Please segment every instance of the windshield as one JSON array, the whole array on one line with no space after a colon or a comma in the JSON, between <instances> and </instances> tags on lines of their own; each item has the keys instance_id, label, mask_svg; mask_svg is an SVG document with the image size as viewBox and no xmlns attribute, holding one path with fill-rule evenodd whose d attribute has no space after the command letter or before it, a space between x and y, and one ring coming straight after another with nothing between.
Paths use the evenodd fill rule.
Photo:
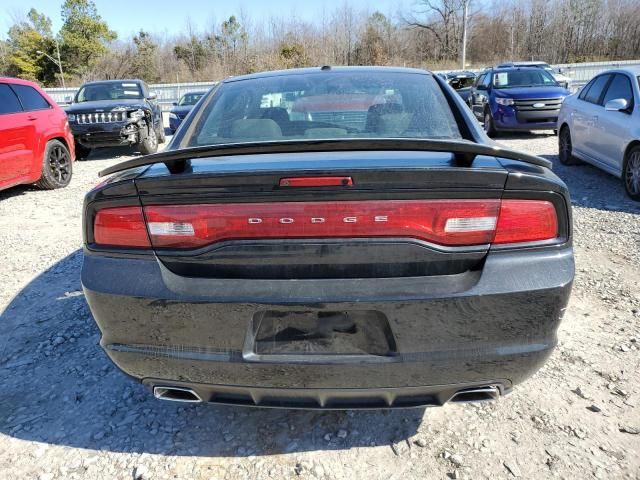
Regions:
<instances>
[{"instance_id":1,"label":"windshield","mask_svg":"<svg viewBox=\"0 0 640 480\"><path fill-rule=\"evenodd\" d=\"M300 139L355 138L415 138L460 139L461 135L453 114L441 89L430 75L409 73L357 71L283 75L234 81L222 84L182 143L188 146L194 146L230 143Z\"/></svg>"},{"instance_id":2,"label":"windshield","mask_svg":"<svg viewBox=\"0 0 640 480\"><path fill-rule=\"evenodd\" d=\"M188 93L184 95L183 95L180 100L178 104L180 106L186 106L195 105L200 99L204 94L202 93Z\"/></svg>"},{"instance_id":3,"label":"windshield","mask_svg":"<svg viewBox=\"0 0 640 480\"><path fill-rule=\"evenodd\" d=\"M531 87L538 86L559 86L551 74L544 70L539 68L525 68L523 69L512 70L501 72L497 72L493 74L493 85L497 88Z\"/></svg>"},{"instance_id":4,"label":"windshield","mask_svg":"<svg viewBox=\"0 0 640 480\"><path fill-rule=\"evenodd\" d=\"M76 97L77 103L92 101L112 100L135 99L139 99L143 98L141 89L139 84L134 82L107 82L103 83L95 83L86 85L81 87Z\"/></svg>"}]
</instances>

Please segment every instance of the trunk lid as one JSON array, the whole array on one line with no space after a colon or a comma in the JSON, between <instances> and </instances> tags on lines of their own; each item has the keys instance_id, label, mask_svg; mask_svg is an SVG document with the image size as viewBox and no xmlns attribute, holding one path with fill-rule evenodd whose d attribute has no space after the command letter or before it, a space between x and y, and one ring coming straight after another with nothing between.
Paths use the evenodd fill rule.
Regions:
<instances>
[{"instance_id":1,"label":"trunk lid","mask_svg":"<svg viewBox=\"0 0 640 480\"><path fill-rule=\"evenodd\" d=\"M477 239L470 245L441 244L423 231L434 226L441 209L451 208L449 200L466 202L459 209L477 203L500 201L508 173L494 157L478 155L470 167L459 167L450 152L370 151L366 152L320 152L247 155L192 160L188 172L171 175L164 164L154 164L135 180L156 255L166 267L179 275L216 278L290 279L391 277L457 275L481 268L490 243ZM216 228L231 228L227 236L209 237L191 248L179 248L177 243L159 241L153 234L169 227L175 239L199 229L203 221L210 232ZM282 179L344 177L352 184L341 185L290 187ZM394 219L414 208L416 203L427 209L429 218ZM189 221L169 223L167 213L178 213ZM255 228L247 235L249 225Z\"/></svg>"}]
</instances>

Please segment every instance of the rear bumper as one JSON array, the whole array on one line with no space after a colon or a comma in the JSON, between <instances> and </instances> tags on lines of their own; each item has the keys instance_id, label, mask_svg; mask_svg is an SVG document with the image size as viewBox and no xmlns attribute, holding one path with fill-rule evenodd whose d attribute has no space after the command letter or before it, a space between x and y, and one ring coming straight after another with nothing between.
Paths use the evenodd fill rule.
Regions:
<instances>
[{"instance_id":1,"label":"rear bumper","mask_svg":"<svg viewBox=\"0 0 640 480\"><path fill-rule=\"evenodd\" d=\"M102 333L101 345L117 366L149 386L164 385L191 387L205 401L251 405L314 408L356 408L360 407L438 405L448 401L457 390L495 384L503 394L540 368L556 344L556 331L567 303L575 271L572 248L550 251L489 253L482 272L467 272L463 290L447 291L435 287L423 277L375 279L315 280L220 280L187 278L175 275L154 258L138 259L99 256L86 252L81 279L93 315ZM258 357L247 349L248 332L257 313L267 310L283 312L378 311L387 318L398 352L388 356L326 356L310 359L302 355Z\"/></svg>"}]
</instances>

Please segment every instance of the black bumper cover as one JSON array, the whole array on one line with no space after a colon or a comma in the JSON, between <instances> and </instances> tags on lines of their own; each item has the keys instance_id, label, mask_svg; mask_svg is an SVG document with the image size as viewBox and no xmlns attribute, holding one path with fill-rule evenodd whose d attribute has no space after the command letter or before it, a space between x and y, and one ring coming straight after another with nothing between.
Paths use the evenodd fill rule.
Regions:
<instances>
[{"instance_id":1,"label":"black bumper cover","mask_svg":"<svg viewBox=\"0 0 640 480\"><path fill-rule=\"evenodd\" d=\"M76 142L88 148L110 147L117 146L127 146L138 141L138 134L139 128L137 124L129 122L113 122L115 123L92 124L83 125L75 124L72 125L72 132Z\"/></svg>"},{"instance_id":2,"label":"black bumper cover","mask_svg":"<svg viewBox=\"0 0 640 480\"><path fill-rule=\"evenodd\" d=\"M436 288L432 277L368 279L292 280L235 280L188 278L174 274L156 259L107 257L86 252L82 273L82 282L89 305L102 334L101 345L119 368L149 386L166 385L193 388L204 401L246 405L321 408L395 407L443 404L458 390L495 384L503 394L539 369L556 345L556 332L567 304L575 270L572 248L542 251L489 253L482 271L463 273L465 289L452 291ZM374 310L386 315L398 350L393 356L328 356L310 361L301 355L291 355L288 360L257 358L246 351L247 332L256 313L264 310L293 311L329 311Z\"/></svg>"}]
</instances>

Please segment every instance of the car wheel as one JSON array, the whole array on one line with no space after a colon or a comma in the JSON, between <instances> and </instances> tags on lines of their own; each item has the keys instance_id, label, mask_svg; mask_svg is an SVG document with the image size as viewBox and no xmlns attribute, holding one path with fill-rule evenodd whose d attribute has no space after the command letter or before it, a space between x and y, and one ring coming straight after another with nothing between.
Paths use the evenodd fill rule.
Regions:
<instances>
[{"instance_id":1,"label":"car wheel","mask_svg":"<svg viewBox=\"0 0 640 480\"><path fill-rule=\"evenodd\" d=\"M497 133L490 111L486 111L484 117L484 130L486 134L490 137L494 137Z\"/></svg>"},{"instance_id":2,"label":"car wheel","mask_svg":"<svg viewBox=\"0 0 640 480\"><path fill-rule=\"evenodd\" d=\"M635 201L640 201L640 146L636 146L631 149L627 155L624 168L623 178L626 194Z\"/></svg>"},{"instance_id":3,"label":"car wheel","mask_svg":"<svg viewBox=\"0 0 640 480\"><path fill-rule=\"evenodd\" d=\"M145 137L138 145L140 152L144 155L151 154L156 152L158 147L158 142L157 135L155 129L151 128L148 133Z\"/></svg>"},{"instance_id":4,"label":"car wheel","mask_svg":"<svg viewBox=\"0 0 640 480\"><path fill-rule=\"evenodd\" d=\"M559 159L561 164L566 165L576 165L582 163L572 155L572 144L571 135L569 127L564 126L561 130L558 138L559 152Z\"/></svg>"},{"instance_id":5,"label":"car wheel","mask_svg":"<svg viewBox=\"0 0 640 480\"><path fill-rule=\"evenodd\" d=\"M57 140L51 140L46 146L43 160L42 173L40 179L35 183L38 188L50 190L64 187L68 185L72 176L72 165L71 156L66 146L61 142Z\"/></svg>"},{"instance_id":6,"label":"car wheel","mask_svg":"<svg viewBox=\"0 0 640 480\"><path fill-rule=\"evenodd\" d=\"M76 159L78 160L82 160L86 159L89 155L91 151L91 149L83 146L81 144L77 143L75 145L75 149Z\"/></svg>"}]
</instances>

